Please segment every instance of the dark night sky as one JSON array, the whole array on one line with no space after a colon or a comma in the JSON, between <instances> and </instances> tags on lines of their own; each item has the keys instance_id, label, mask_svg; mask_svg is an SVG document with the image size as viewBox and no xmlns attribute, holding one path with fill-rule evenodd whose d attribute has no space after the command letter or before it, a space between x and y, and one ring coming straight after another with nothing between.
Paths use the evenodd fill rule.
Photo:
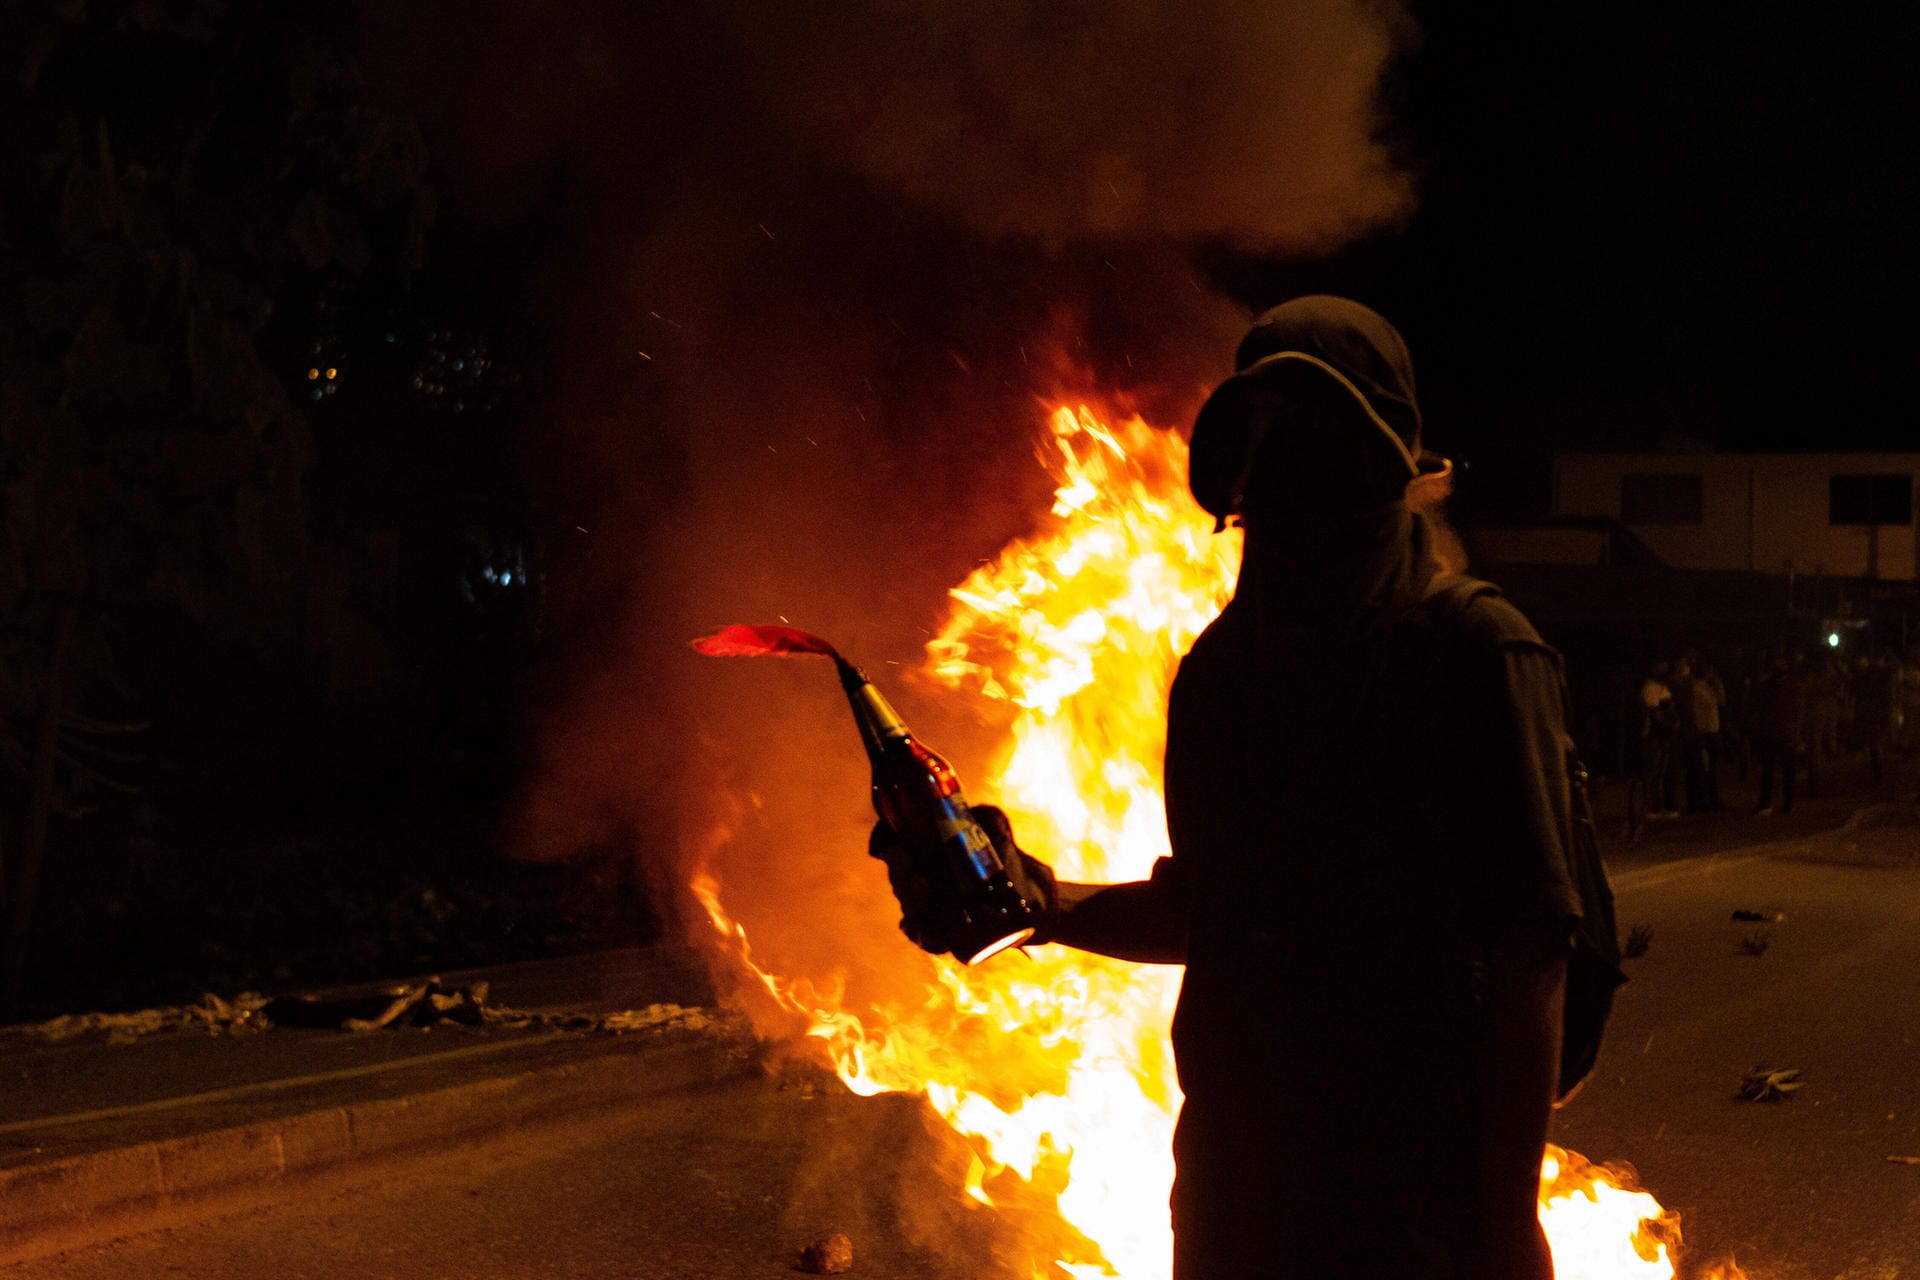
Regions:
<instances>
[{"instance_id":1,"label":"dark night sky","mask_svg":"<svg viewBox=\"0 0 1920 1280\"><path fill-rule=\"evenodd\" d=\"M1894 5L1857 7L1839 24L1813 24L1789 6L1755 6L1734 16L1714 6L1620 6L1532 31L1512 4L1501 22L1492 6L1472 6L1478 26L1433 27L1428 89L1436 164L1420 229L1433 228L1424 275L1437 270L1445 322L1466 333L1506 314L1496 333L1524 330L1516 349L1537 366L1551 398L1666 402L1674 421L1613 428L1626 440L1690 434L1727 447L1913 446L1916 427L1895 372L1907 363L1916 262L1910 227L1915 194L1914 14ZM1431 336L1463 358L1472 347Z\"/></svg>"},{"instance_id":2,"label":"dark night sky","mask_svg":"<svg viewBox=\"0 0 1920 1280\"><path fill-rule=\"evenodd\" d=\"M1429 7L1422 46L1404 66L1396 122L1421 171L1421 207L1406 232L1355 248L1319 275L1336 288L1345 274L1402 322L1421 364L1431 420L1453 430L1453 446L1485 462L1563 447L1655 448L1691 440L1726 449L1916 448L1920 434L1902 376L1911 363L1916 252L1910 228L1915 197L1914 13L1891 4L1852 9L1843 24L1814 24L1788 7L1621 5L1580 8L1500 3ZM1284 289L1289 272L1248 268L1247 278Z\"/></svg>"}]
</instances>

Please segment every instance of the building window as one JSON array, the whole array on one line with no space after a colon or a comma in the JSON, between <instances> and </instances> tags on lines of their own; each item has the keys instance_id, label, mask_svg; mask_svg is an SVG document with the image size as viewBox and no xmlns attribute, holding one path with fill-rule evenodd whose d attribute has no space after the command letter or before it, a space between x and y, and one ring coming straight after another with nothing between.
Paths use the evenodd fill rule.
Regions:
<instances>
[{"instance_id":1,"label":"building window","mask_svg":"<svg viewBox=\"0 0 1920 1280\"><path fill-rule=\"evenodd\" d=\"M1830 525L1910 525L1913 521L1913 484L1910 475L1838 475L1830 477Z\"/></svg>"},{"instance_id":2,"label":"building window","mask_svg":"<svg viewBox=\"0 0 1920 1280\"><path fill-rule=\"evenodd\" d=\"M1624 523L1644 525L1700 525L1703 520L1703 486L1701 474L1626 474L1621 477L1620 492L1621 519Z\"/></svg>"}]
</instances>

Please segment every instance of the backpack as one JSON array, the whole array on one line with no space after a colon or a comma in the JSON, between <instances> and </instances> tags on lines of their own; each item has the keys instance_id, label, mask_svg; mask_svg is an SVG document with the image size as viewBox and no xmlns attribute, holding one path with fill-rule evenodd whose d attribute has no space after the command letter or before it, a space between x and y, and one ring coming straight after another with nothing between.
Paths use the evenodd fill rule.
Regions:
<instances>
[{"instance_id":1,"label":"backpack","mask_svg":"<svg viewBox=\"0 0 1920 1280\"><path fill-rule=\"evenodd\" d=\"M1557 1097L1562 1104L1571 1097L1595 1066L1616 988L1625 981L1612 894L1601 855L1592 808L1588 774L1573 742L1568 738L1564 760L1569 794L1569 823L1562 835L1571 878L1582 905L1582 916L1575 926L1567 970L1562 1048ZM1437 582L1422 602L1427 622L1441 642L1459 625L1474 598L1501 593L1496 585L1475 579L1456 577ZM1564 713L1568 695L1562 679L1560 693Z\"/></svg>"}]
</instances>

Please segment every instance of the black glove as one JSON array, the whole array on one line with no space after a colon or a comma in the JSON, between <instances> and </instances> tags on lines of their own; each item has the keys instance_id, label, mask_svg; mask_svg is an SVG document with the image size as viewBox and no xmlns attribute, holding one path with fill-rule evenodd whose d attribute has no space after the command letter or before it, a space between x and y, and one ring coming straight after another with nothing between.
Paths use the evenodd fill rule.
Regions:
<instances>
[{"instance_id":1,"label":"black glove","mask_svg":"<svg viewBox=\"0 0 1920 1280\"><path fill-rule=\"evenodd\" d=\"M1016 844L1007 815L996 805L971 806L973 815L994 844L1015 889L1033 907L1037 920L1036 929L1028 944L1048 942L1058 913L1057 877L1049 865L1028 854Z\"/></svg>"},{"instance_id":2,"label":"black glove","mask_svg":"<svg viewBox=\"0 0 1920 1280\"><path fill-rule=\"evenodd\" d=\"M920 948L934 954L951 954L965 922L963 906L948 876L930 880L916 863L911 852L884 820L877 822L870 833L869 854L887 865L890 886L904 913L899 925L903 933ZM992 841L1017 892L1031 904L1040 923L1031 942L1045 942L1057 910L1056 880L1051 868L1018 848L1005 813L994 805L971 805L973 816Z\"/></svg>"},{"instance_id":3,"label":"black glove","mask_svg":"<svg viewBox=\"0 0 1920 1280\"><path fill-rule=\"evenodd\" d=\"M869 836L869 854L886 864L890 886L903 914L898 927L917 946L932 954L950 953L965 921L956 892L946 878L930 880L916 863L912 853L884 819L875 824Z\"/></svg>"}]
</instances>

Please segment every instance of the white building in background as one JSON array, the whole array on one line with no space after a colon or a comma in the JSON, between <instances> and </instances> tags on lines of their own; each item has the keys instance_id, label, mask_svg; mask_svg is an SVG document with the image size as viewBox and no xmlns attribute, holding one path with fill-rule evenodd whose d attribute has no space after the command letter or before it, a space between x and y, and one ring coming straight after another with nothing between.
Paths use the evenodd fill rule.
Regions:
<instances>
[{"instance_id":1,"label":"white building in background","mask_svg":"<svg viewBox=\"0 0 1920 1280\"><path fill-rule=\"evenodd\" d=\"M1920 485L1920 452L1895 453L1763 454L1594 453L1561 455L1554 461L1552 507L1555 516L1616 519L1670 566L1686 569L1827 575L1913 582L1920 577L1920 524L1916 523L1916 487Z\"/></svg>"}]
</instances>

